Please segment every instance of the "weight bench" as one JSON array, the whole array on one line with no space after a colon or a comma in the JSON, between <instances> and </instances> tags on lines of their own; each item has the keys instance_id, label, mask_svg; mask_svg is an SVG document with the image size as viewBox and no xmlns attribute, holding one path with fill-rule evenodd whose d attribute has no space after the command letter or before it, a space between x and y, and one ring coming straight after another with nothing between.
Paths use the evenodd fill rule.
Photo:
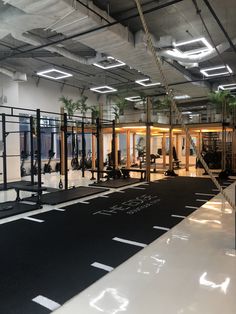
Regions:
<instances>
[{"instance_id":1,"label":"weight bench","mask_svg":"<svg viewBox=\"0 0 236 314\"><path fill-rule=\"evenodd\" d=\"M91 171L92 176L90 180L96 180L95 176L94 178L94 173L107 174L111 173L113 171L111 170L101 170L93 169L89 169L90 173Z\"/></svg>"},{"instance_id":2,"label":"weight bench","mask_svg":"<svg viewBox=\"0 0 236 314\"><path fill-rule=\"evenodd\" d=\"M41 206L41 198L42 192L48 190L46 189L48 188L44 187L39 188L38 186L34 185L28 185L16 184L12 184L11 188L15 189L17 195L16 198L16 202L20 202L21 200L20 195L20 191L23 191L36 193L37 197L37 205Z\"/></svg>"},{"instance_id":3,"label":"weight bench","mask_svg":"<svg viewBox=\"0 0 236 314\"><path fill-rule=\"evenodd\" d=\"M173 165L175 165L177 169L180 169L180 162L182 161L178 160L173 160L172 164L173 162Z\"/></svg>"},{"instance_id":4,"label":"weight bench","mask_svg":"<svg viewBox=\"0 0 236 314\"><path fill-rule=\"evenodd\" d=\"M144 169L127 168L126 168L122 168L120 169L124 178L129 178L130 176L130 172L135 172L140 173L141 177L140 176L140 181L144 181L146 178L146 170Z\"/></svg>"}]
</instances>

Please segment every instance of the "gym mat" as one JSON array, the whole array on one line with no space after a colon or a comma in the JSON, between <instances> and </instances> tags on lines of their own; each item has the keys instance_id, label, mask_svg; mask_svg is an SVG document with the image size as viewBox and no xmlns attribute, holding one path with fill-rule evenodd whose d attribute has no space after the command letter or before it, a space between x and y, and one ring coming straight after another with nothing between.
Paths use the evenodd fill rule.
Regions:
<instances>
[{"instance_id":1,"label":"gym mat","mask_svg":"<svg viewBox=\"0 0 236 314\"><path fill-rule=\"evenodd\" d=\"M30 184L30 181L16 181L12 182L9 182L7 185L7 190L10 189L12 189L12 185L20 183L23 185L27 185ZM2 182L0 185L0 191L4 190L4 186Z\"/></svg>"},{"instance_id":2,"label":"gym mat","mask_svg":"<svg viewBox=\"0 0 236 314\"><path fill-rule=\"evenodd\" d=\"M196 201L197 197L194 192L215 194L211 191L214 187L209 178L188 178L176 177L158 181L147 185L140 185L144 190L137 190L132 187L125 189L123 193L113 192L105 199L99 196L90 200L88 205L79 203L64 207L65 211L55 210L31 216L44 222L40 223L23 219L0 225L0 269L2 269L0 291L1 298L0 307L0 313L9 314L50 314L49 310L31 301L37 296L42 295L61 304L80 292L106 274L106 271L91 266L95 261L115 268L140 250L140 247L114 241L113 237L118 237L147 244L152 242L166 231L153 229L154 225L172 228L183 219L170 216L171 214L188 216L194 209L186 209L184 205L199 206L204 204ZM207 201L210 197L204 196Z\"/></svg>"},{"instance_id":3,"label":"gym mat","mask_svg":"<svg viewBox=\"0 0 236 314\"><path fill-rule=\"evenodd\" d=\"M35 210L39 208L36 204L34 205L22 203L17 202L9 201L10 202L0 203L0 219L16 215L30 211L31 211Z\"/></svg>"},{"instance_id":4,"label":"gym mat","mask_svg":"<svg viewBox=\"0 0 236 314\"><path fill-rule=\"evenodd\" d=\"M12 186L16 184L20 184L19 183L23 185L21 186L27 185L31 185L31 182L29 181L21 180L23 181L19 181L9 182L7 185L7 190L12 189ZM48 192L60 191L58 190L60 189L50 187L46 187ZM4 190L3 185L3 183L1 183L0 186L0 191L3 191ZM38 182L35 182L35 186L37 183Z\"/></svg>"},{"instance_id":5,"label":"gym mat","mask_svg":"<svg viewBox=\"0 0 236 314\"><path fill-rule=\"evenodd\" d=\"M71 201L85 197L93 195L107 191L109 189L105 189L89 187L79 186L79 187L66 190L60 190L55 192L47 193L42 195L41 200L42 204L55 205L62 203ZM27 197L29 198L24 198L25 201L35 202L37 201L36 197Z\"/></svg>"},{"instance_id":6,"label":"gym mat","mask_svg":"<svg viewBox=\"0 0 236 314\"><path fill-rule=\"evenodd\" d=\"M124 187L128 185L132 185L133 184L142 182L140 180L140 179L133 178L129 178L127 179L121 179L109 180L97 183L95 181L94 183L89 185L90 186L104 187L109 188L119 188Z\"/></svg>"}]
</instances>

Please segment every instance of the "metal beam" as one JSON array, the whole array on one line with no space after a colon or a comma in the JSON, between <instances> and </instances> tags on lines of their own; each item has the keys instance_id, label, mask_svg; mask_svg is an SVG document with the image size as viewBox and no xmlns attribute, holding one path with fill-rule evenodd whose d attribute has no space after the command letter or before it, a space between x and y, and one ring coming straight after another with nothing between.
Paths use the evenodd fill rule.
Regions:
<instances>
[{"instance_id":1,"label":"metal beam","mask_svg":"<svg viewBox=\"0 0 236 314\"><path fill-rule=\"evenodd\" d=\"M63 56L56 53L53 53L45 50L43 51L39 51L31 52L23 54L24 55L18 54L16 55L12 54L12 50L10 51L0 51L0 58L39 58L49 58L54 56L59 57L63 57ZM91 51L93 50L89 51L73 51L73 53L75 53L82 57L95 57L96 55L95 51ZM0 44L1 46L1 42ZM14 48L13 49L14 51Z\"/></svg>"}]
</instances>

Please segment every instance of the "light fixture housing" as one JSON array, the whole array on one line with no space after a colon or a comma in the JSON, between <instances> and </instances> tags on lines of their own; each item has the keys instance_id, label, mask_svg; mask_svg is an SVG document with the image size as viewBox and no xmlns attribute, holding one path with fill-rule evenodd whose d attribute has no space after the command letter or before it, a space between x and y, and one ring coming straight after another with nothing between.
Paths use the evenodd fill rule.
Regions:
<instances>
[{"instance_id":1,"label":"light fixture housing","mask_svg":"<svg viewBox=\"0 0 236 314\"><path fill-rule=\"evenodd\" d=\"M228 84L220 85L218 86L218 90L232 90L236 89L236 83L231 83L233 84Z\"/></svg>"},{"instance_id":2,"label":"light fixture housing","mask_svg":"<svg viewBox=\"0 0 236 314\"><path fill-rule=\"evenodd\" d=\"M198 54L213 50L213 48L209 42L208 42L206 38L202 37L201 38L197 38L192 40L176 43L174 43L174 47L177 48L179 52L187 56L191 55ZM196 48L185 51L182 49L181 48L181 47L190 45L195 43L199 43L203 44L203 47Z\"/></svg>"},{"instance_id":3,"label":"light fixture housing","mask_svg":"<svg viewBox=\"0 0 236 314\"><path fill-rule=\"evenodd\" d=\"M91 88L89 89L92 91L103 94L108 93L115 92L118 90L109 86L105 85L106 86L102 86Z\"/></svg>"},{"instance_id":4,"label":"light fixture housing","mask_svg":"<svg viewBox=\"0 0 236 314\"><path fill-rule=\"evenodd\" d=\"M73 75L69 73L56 69L52 68L52 69L45 70L43 71L37 72L37 75L40 76L52 79L57 80L69 77L72 77ZM54 74L56 75L53 75Z\"/></svg>"},{"instance_id":5,"label":"light fixture housing","mask_svg":"<svg viewBox=\"0 0 236 314\"><path fill-rule=\"evenodd\" d=\"M110 56L109 55L106 59L109 61L111 61L110 64L106 65L104 65L97 63L93 63L93 65L102 69L107 70L113 68L124 66L126 65L125 63L118 59L116 59Z\"/></svg>"},{"instance_id":6,"label":"light fixture housing","mask_svg":"<svg viewBox=\"0 0 236 314\"><path fill-rule=\"evenodd\" d=\"M142 101L142 98L139 96L133 96L129 97L126 97L125 99L132 102L137 102Z\"/></svg>"},{"instance_id":7,"label":"light fixture housing","mask_svg":"<svg viewBox=\"0 0 236 314\"><path fill-rule=\"evenodd\" d=\"M161 85L161 84L160 82L152 83L150 79L151 78L147 78L143 79L134 81L136 82L136 83L145 87L147 87Z\"/></svg>"},{"instance_id":8,"label":"light fixture housing","mask_svg":"<svg viewBox=\"0 0 236 314\"><path fill-rule=\"evenodd\" d=\"M227 65L222 65L220 66L212 67L200 69L200 71L203 75L207 77L211 77L216 76L229 74L233 73L232 69ZM214 71L215 71L217 70L221 70L220 72L216 73L208 73Z\"/></svg>"},{"instance_id":9,"label":"light fixture housing","mask_svg":"<svg viewBox=\"0 0 236 314\"><path fill-rule=\"evenodd\" d=\"M186 95L178 95L174 96L174 99L177 100L181 100L190 99L191 97L190 96L185 94Z\"/></svg>"}]
</instances>

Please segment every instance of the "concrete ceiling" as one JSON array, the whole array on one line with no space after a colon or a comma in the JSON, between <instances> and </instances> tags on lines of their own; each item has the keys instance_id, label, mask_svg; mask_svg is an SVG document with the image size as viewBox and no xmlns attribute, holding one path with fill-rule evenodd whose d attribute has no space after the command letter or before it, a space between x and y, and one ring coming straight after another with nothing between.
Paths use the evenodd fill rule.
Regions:
<instances>
[{"instance_id":1,"label":"concrete ceiling","mask_svg":"<svg viewBox=\"0 0 236 314\"><path fill-rule=\"evenodd\" d=\"M134 95L139 91L144 92L148 95L163 94L164 90L161 86L145 88L136 84L135 79L149 76L154 80L159 80L160 76L157 72L152 57L146 50L145 42L138 46L134 43L135 33L142 29L139 17L123 20L137 12L133 0L120 1L114 0L94 0L93 5L86 9L87 1L75 1L79 7L73 14L67 18L67 25L73 22L73 19L89 15L89 19L85 19L73 28L69 27L58 28L58 31L52 31L53 27L43 27L55 22L56 16L45 13L41 20L37 22L35 27L27 27L28 35L33 35L44 40L51 41L59 40L72 35L88 31L89 33L66 41L62 41L60 46L73 54L88 60L95 57L97 53L111 55L126 62L127 66L104 71L92 65L79 63L56 52L47 51L43 49L32 50L34 46L28 44L9 33L0 39L0 66L19 71L24 71L30 76L35 77L37 71L53 66L67 70L73 74L72 78L67 79L65 83L87 89L94 86L107 85L112 86L125 95ZM146 15L150 31L158 41L161 36L171 35L176 41L183 41L204 36L211 41L201 21L191 0L184 0L161 9L156 8L171 1L153 1L147 0L142 2L143 10L154 10ZM234 76L212 78L203 86L203 78L198 68L186 69L177 63L162 61L169 83L177 94L189 94L193 99L206 96L211 88L223 83L235 82ZM71 1L64 0L58 1L48 0L38 1L22 0L18 1L12 0L6 1L0 0L0 14L5 11L8 4L12 8L16 8L25 14L21 21L26 25L31 23L34 6L30 7L28 3L39 3L39 9L35 12L40 12L40 9L46 1L53 3L53 10L62 8L67 13L71 8ZM235 0L209 0L227 33L231 39L236 38L236 21L235 16L236 4ZM215 44L217 45L227 40L203 0L197 0L203 17ZM231 47L221 54L220 59L218 56L204 62L199 66L204 67L219 65L222 61L230 66L236 74L236 54ZM89 32L94 28L116 20L121 21L120 25L104 29L98 32ZM11 20L11 28L14 29L14 25L20 27L20 20ZM58 11L57 19L62 17ZM122 28L122 24L128 28ZM21 54L28 50L30 52ZM28 6L24 6L27 1ZM191 80L195 81L194 85Z\"/></svg>"}]
</instances>

